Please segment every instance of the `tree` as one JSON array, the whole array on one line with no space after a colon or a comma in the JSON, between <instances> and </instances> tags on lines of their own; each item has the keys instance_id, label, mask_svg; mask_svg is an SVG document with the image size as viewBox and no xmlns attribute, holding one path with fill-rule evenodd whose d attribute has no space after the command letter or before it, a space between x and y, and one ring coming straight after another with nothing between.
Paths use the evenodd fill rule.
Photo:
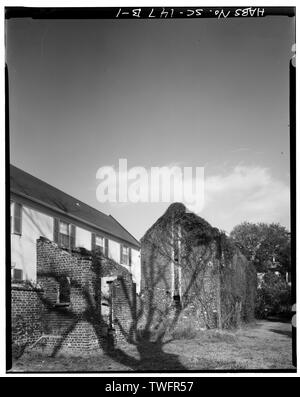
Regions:
<instances>
[{"instance_id":1,"label":"tree","mask_svg":"<svg viewBox=\"0 0 300 397\"><path fill-rule=\"evenodd\" d=\"M256 299L256 306L255 313L257 318L264 318L270 314L277 315L290 314L291 308L291 289L289 285L279 276L272 272L267 272L264 276L260 287L257 292Z\"/></svg>"},{"instance_id":2,"label":"tree","mask_svg":"<svg viewBox=\"0 0 300 397\"><path fill-rule=\"evenodd\" d=\"M283 274L290 269L290 235L286 228L278 223L267 224L265 223L255 223L245 222L235 226L230 235L231 237L240 248L248 260L252 261L256 267L257 272L265 272L271 269L281 272Z\"/></svg>"},{"instance_id":3,"label":"tree","mask_svg":"<svg viewBox=\"0 0 300 397\"><path fill-rule=\"evenodd\" d=\"M287 242L280 248L278 256L278 259L281 264L281 270L285 272L290 272L291 270L291 246L290 237Z\"/></svg>"}]
</instances>

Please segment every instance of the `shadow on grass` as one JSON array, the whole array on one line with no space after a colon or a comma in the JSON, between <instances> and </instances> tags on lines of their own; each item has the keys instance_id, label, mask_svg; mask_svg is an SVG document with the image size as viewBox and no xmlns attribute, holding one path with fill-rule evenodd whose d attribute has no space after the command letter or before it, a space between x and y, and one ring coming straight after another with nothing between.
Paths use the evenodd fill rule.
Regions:
<instances>
[{"instance_id":1,"label":"shadow on grass","mask_svg":"<svg viewBox=\"0 0 300 397\"><path fill-rule=\"evenodd\" d=\"M286 323L290 323L292 318L292 315L280 316L279 314L278 316L274 315L275 316L268 316L266 320L270 322L277 322Z\"/></svg>"},{"instance_id":2,"label":"shadow on grass","mask_svg":"<svg viewBox=\"0 0 300 397\"><path fill-rule=\"evenodd\" d=\"M57 255L65 259L58 247L46 251L47 265L38 271L38 280L43 288L38 295L41 301L45 335L55 333L57 329L56 320L63 318L63 329L51 355L52 359L64 350L64 346L69 344L74 331L81 322L88 324L97 349L101 351L117 365L122 365L131 370L146 370L159 371L168 370L185 371L181 356L165 352L164 347L170 340L169 335L180 322L182 312L193 305L197 307L197 319L209 329L216 327L225 328L232 324L236 325L242 311L241 303L245 293L223 287L218 293L226 305L219 304L217 313L213 309L214 290L207 294L207 277L214 277L216 272L224 285L244 285L246 277L242 284L237 271L234 279L234 271L227 264L226 256L234 257L236 249L225 242L225 235L199 218L187 212L183 205L177 205L166 212L154 229L144 236L143 245L148 254L146 263L142 266L143 292L137 299L131 273L121 265L106 256L100 250L88 251L82 248L74 257L74 261L70 271L69 264L70 258L66 259L68 265L64 266L57 259ZM234 337L221 333L211 333L203 343L220 342L234 343ZM134 357L114 341L113 332L139 353ZM116 315L117 302L123 307L125 322L122 315ZM106 277L113 277L114 281L110 280L108 290L102 289ZM57 307L57 299L68 303L67 307ZM77 256L86 261L84 267L79 267L82 263L77 261ZM109 308L109 314L103 312L103 301ZM188 332L182 335L186 339L194 331L188 328ZM38 254L44 262L44 251L38 249ZM38 243L49 244L42 237ZM50 321L51 317L55 319L53 329ZM214 368L216 364L213 359L210 365ZM173 299L180 297L180 304ZM173 279L170 286L170 271ZM224 317L221 309L224 305ZM160 296L159 291L164 291ZM248 317L248 311L244 310Z\"/></svg>"},{"instance_id":3,"label":"shadow on grass","mask_svg":"<svg viewBox=\"0 0 300 397\"><path fill-rule=\"evenodd\" d=\"M290 338L292 338L292 330L284 330L274 329L270 329L271 333L272 332L286 336Z\"/></svg>"}]
</instances>

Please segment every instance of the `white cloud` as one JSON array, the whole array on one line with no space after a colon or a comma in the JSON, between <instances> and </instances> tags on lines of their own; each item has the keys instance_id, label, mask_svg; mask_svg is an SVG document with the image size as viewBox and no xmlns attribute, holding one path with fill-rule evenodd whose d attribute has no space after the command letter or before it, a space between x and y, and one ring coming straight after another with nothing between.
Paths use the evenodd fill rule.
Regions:
<instances>
[{"instance_id":1,"label":"white cloud","mask_svg":"<svg viewBox=\"0 0 300 397\"><path fill-rule=\"evenodd\" d=\"M289 228L290 208L290 190L288 184L272 176L270 170L266 168L240 165L216 175L207 175L204 169L204 185L198 181L203 181L202 177L197 179L199 188L195 191L196 179L195 170L179 184L179 179L175 179L174 191L172 196L174 201L182 201L189 209L203 217L214 226L230 232L234 226L244 221L257 222L278 222ZM118 199L121 187L119 182L122 178L127 181L128 193L135 177L127 179L133 169L123 170L119 168L108 167L117 174L115 178L107 179L106 183L115 196L115 200L108 200L111 206L120 208L127 207L124 211L128 211L130 206L130 211L134 211L136 203L146 204L167 202L161 197L157 200L153 200L153 196L158 198L164 188L170 189L169 184L151 183L151 169L142 169L146 177L137 179L137 196L143 197L143 200L132 200L129 195L123 202ZM181 165L169 164L164 167L167 173L175 167L184 170ZM151 208L147 205L147 213L151 214ZM204 186L204 201L202 190ZM100 193L97 197L100 202ZM194 201L197 196L199 201Z\"/></svg>"},{"instance_id":2,"label":"white cloud","mask_svg":"<svg viewBox=\"0 0 300 397\"><path fill-rule=\"evenodd\" d=\"M242 166L237 166L229 172L218 175L209 176L205 178L205 200L204 209L200 215L204 217L214 225L223 229L229 232L235 225L243 221L260 222L279 222L289 228L290 204L290 189L287 184L271 175L270 170L266 168Z\"/></svg>"}]
</instances>

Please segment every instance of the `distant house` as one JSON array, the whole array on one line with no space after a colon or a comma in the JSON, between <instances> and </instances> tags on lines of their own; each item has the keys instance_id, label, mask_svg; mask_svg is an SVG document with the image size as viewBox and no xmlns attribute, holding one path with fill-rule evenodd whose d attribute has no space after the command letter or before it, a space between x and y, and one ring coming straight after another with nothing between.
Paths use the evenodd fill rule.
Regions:
<instances>
[{"instance_id":1,"label":"distant house","mask_svg":"<svg viewBox=\"0 0 300 397\"><path fill-rule=\"evenodd\" d=\"M101 249L105 255L125 267L132 274L138 290L140 282L140 244L117 220L93 208L77 199L16 167L10 165L11 218L11 257L12 281L29 280L35 282L37 277L37 265L36 242L40 237L45 237L65 249L70 250L76 247L81 247L88 250Z\"/></svg>"},{"instance_id":2,"label":"distant house","mask_svg":"<svg viewBox=\"0 0 300 397\"><path fill-rule=\"evenodd\" d=\"M147 322L150 317L153 329L159 329L164 324L168 326L182 322L185 327L190 325L193 329L212 328L224 328L238 325L242 322L251 321L254 317L254 304L256 289L256 274L254 266L243 256L238 248L226 236L203 219L187 210L183 204L173 203L167 210L146 233L141 240L141 297L144 303L145 310L144 317Z\"/></svg>"}]
</instances>

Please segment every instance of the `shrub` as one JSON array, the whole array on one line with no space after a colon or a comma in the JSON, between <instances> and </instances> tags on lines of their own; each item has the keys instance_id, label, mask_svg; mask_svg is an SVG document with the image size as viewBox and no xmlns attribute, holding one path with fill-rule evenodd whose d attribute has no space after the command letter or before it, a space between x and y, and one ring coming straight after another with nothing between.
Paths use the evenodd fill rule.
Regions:
<instances>
[{"instance_id":1,"label":"shrub","mask_svg":"<svg viewBox=\"0 0 300 397\"><path fill-rule=\"evenodd\" d=\"M197 334L197 331L190 325L185 325L187 326L182 326L175 328L175 329L171 334L172 338L175 339L179 340L182 339L192 339L196 338Z\"/></svg>"},{"instance_id":2,"label":"shrub","mask_svg":"<svg viewBox=\"0 0 300 397\"><path fill-rule=\"evenodd\" d=\"M257 318L265 318L270 314L274 315L287 314L290 312L291 308L291 288L281 276L277 275L272 272L269 272L264 275L264 278L260 287L257 292L255 312Z\"/></svg>"}]
</instances>

